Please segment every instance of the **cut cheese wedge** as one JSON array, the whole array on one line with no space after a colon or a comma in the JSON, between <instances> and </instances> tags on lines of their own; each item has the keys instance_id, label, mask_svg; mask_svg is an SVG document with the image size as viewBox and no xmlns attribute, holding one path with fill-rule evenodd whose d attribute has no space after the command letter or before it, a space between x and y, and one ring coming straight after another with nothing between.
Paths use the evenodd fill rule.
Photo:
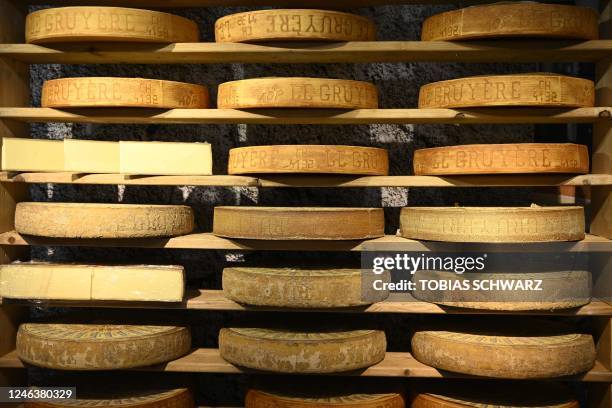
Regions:
<instances>
[{"instance_id":1,"label":"cut cheese wedge","mask_svg":"<svg viewBox=\"0 0 612 408\"><path fill-rule=\"evenodd\" d=\"M250 389L247 393L245 401L245 408L305 408L309 407L318 408L404 408L406 403L404 397L400 394L395 393L383 394L369 394L365 393L345 394L338 392L332 392L325 396L318 396L320 390L311 390L311 396L307 396L302 394L295 395L290 392L282 393Z\"/></svg>"},{"instance_id":2,"label":"cut cheese wedge","mask_svg":"<svg viewBox=\"0 0 612 408\"><path fill-rule=\"evenodd\" d=\"M124 174L155 175L212 175L212 156L211 145L207 143L154 142L120 141L120 172Z\"/></svg>"},{"instance_id":3,"label":"cut cheese wedge","mask_svg":"<svg viewBox=\"0 0 612 408\"><path fill-rule=\"evenodd\" d=\"M117 392L114 387L113 390L100 391L83 395L82 387L77 387L78 391L78 395L75 399L47 401L43 402L25 402L24 408L60 408L81 407L86 408L98 407L102 408L106 407L113 408L194 408L194 401L192 393L186 388L158 391L153 390L149 391L131 390L128 392Z\"/></svg>"},{"instance_id":4,"label":"cut cheese wedge","mask_svg":"<svg viewBox=\"0 0 612 408\"><path fill-rule=\"evenodd\" d=\"M59 140L28 139L24 138L12 138L4 137L0 143L2 144L2 170L20 172L24 171L41 172L60 172L64 171L64 151L63 142Z\"/></svg>"},{"instance_id":5,"label":"cut cheese wedge","mask_svg":"<svg viewBox=\"0 0 612 408\"><path fill-rule=\"evenodd\" d=\"M120 172L120 160L119 143L110 141L79 140L73 139L64 139L65 171L81 173L109 173L111 174Z\"/></svg>"}]
</instances>

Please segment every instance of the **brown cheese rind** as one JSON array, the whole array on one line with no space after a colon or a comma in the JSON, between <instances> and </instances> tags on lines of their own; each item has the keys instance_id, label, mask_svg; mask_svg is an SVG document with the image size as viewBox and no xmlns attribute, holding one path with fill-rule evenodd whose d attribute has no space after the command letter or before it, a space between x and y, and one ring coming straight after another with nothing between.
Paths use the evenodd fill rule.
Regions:
<instances>
[{"instance_id":1,"label":"brown cheese rind","mask_svg":"<svg viewBox=\"0 0 612 408\"><path fill-rule=\"evenodd\" d=\"M79 389L79 396L75 399L69 399L60 401L42 402L24 402L24 408L62 408L81 407L93 408L97 407L104 408L194 408L194 401L192 393L187 388L180 388L167 391L157 391L145 392L133 391L129 393L116 394L115 390L107 390L108 398L103 391L95 396L82 397Z\"/></svg>"},{"instance_id":2,"label":"brown cheese rind","mask_svg":"<svg viewBox=\"0 0 612 408\"><path fill-rule=\"evenodd\" d=\"M268 392L254 389L250 389L247 393L245 400L245 408L307 408L309 407L318 408L403 408L406 406L403 396L399 394L344 394L335 396L321 397L314 397L309 398ZM317 390L313 390L314 395Z\"/></svg>"}]
</instances>

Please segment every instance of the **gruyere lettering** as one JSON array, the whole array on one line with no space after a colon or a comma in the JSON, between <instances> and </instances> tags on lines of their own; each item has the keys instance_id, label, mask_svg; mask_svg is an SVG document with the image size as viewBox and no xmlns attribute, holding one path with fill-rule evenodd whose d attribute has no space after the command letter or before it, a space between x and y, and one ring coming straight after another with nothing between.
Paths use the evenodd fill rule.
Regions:
<instances>
[{"instance_id":1,"label":"gruyere lettering","mask_svg":"<svg viewBox=\"0 0 612 408\"><path fill-rule=\"evenodd\" d=\"M404 397L400 394L395 393L383 394L370 394L364 393L346 394L337 392L325 393L328 395L322 396L317 396L318 390L311 390L312 397L305 397L302 392L300 395L294 395L290 392L283 393L266 391L254 389L249 389L246 395L245 402L245 408L268 408L272 407L277 408L305 408L310 407L325 408L403 408L407 405Z\"/></svg>"},{"instance_id":2,"label":"gruyere lettering","mask_svg":"<svg viewBox=\"0 0 612 408\"><path fill-rule=\"evenodd\" d=\"M119 158L119 145L117 142L86 140L65 139L64 142L65 171L71 172L88 173L120 173Z\"/></svg>"},{"instance_id":3,"label":"gruyere lettering","mask_svg":"<svg viewBox=\"0 0 612 408\"><path fill-rule=\"evenodd\" d=\"M152 142L126 141L120 141L120 155L121 173L126 174L155 175L212 175L212 156L211 145L207 143Z\"/></svg>"},{"instance_id":4,"label":"gruyere lettering","mask_svg":"<svg viewBox=\"0 0 612 408\"><path fill-rule=\"evenodd\" d=\"M24 402L24 408L44 408L97 407L130 408L194 408L194 400L191 392L185 388L173 389L165 391L145 391L133 390L116 392L115 384L112 384L113 388L105 391L99 391L95 393L89 392L83 392L83 387L77 386L78 394L75 399L46 401L42 402Z\"/></svg>"},{"instance_id":5,"label":"gruyere lettering","mask_svg":"<svg viewBox=\"0 0 612 408\"><path fill-rule=\"evenodd\" d=\"M2 158L1 162L3 171L21 171L44 172L60 172L64 171L64 152L62 140L51 140L16 138L10 138L6 137L1 140L2 146Z\"/></svg>"}]
</instances>

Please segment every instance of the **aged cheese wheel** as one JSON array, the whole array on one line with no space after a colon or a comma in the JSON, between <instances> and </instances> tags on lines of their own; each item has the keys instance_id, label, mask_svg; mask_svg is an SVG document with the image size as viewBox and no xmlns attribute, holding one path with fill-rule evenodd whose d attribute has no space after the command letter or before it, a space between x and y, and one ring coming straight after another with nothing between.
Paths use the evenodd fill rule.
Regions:
<instances>
[{"instance_id":1,"label":"aged cheese wheel","mask_svg":"<svg viewBox=\"0 0 612 408\"><path fill-rule=\"evenodd\" d=\"M559 107L569 108L594 106L594 82L589 80L555 74L543 73L520 74L485 76L478 76L435 82L421 86L419 94L419 108L459 108L509 106Z\"/></svg>"},{"instance_id":2,"label":"aged cheese wheel","mask_svg":"<svg viewBox=\"0 0 612 408\"><path fill-rule=\"evenodd\" d=\"M421 38L424 41L459 40L512 37L533 37L593 40L598 38L598 15L593 9L586 7L530 2L517 2L473 6L441 13L424 20Z\"/></svg>"},{"instance_id":3,"label":"aged cheese wheel","mask_svg":"<svg viewBox=\"0 0 612 408\"><path fill-rule=\"evenodd\" d=\"M276 9L252 11L228 15L217 20L215 24L215 38L217 42L248 42L281 40L286 41L372 41L376 39L375 26L373 22L367 18L352 14L334 11L306 9Z\"/></svg>"},{"instance_id":4,"label":"aged cheese wheel","mask_svg":"<svg viewBox=\"0 0 612 408\"><path fill-rule=\"evenodd\" d=\"M19 358L25 362L37 366L54 369L67 370L103 370L133 368L163 363L176 359L188 353L191 347L191 334L189 328L174 326L71 324L47 324L25 323L20 326L17 334L16 347Z\"/></svg>"},{"instance_id":5,"label":"aged cheese wheel","mask_svg":"<svg viewBox=\"0 0 612 408\"><path fill-rule=\"evenodd\" d=\"M194 217L192 209L186 206L172 205L99 204L63 203L23 202L17 204L15 215L15 229L20 233L28 235L63 238L129 238L166 237L187 234L194 230Z\"/></svg>"},{"instance_id":6,"label":"aged cheese wheel","mask_svg":"<svg viewBox=\"0 0 612 408\"><path fill-rule=\"evenodd\" d=\"M317 390L310 391L313 395L309 397L294 395L290 393L282 393L250 389L247 393L245 400L245 408L305 408L309 407L326 408L405 408L405 401L402 395L394 393L386 394L368 394L364 393L354 394L345 394L335 393L332 395L320 396L316 396Z\"/></svg>"},{"instance_id":7,"label":"aged cheese wheel","mask_svg":"<svg viewBox=\"0 0 612 408\"><path fill-rule=\"evenodd\" d=\"M100 41L109 42L141 42L154 43L199 42L198 27L194 22L185 18L161 12L129 8L111 7L67 7L53 8L36 11L26 16L26 43L85 42Z\"/></svg>"},{"instance_id":8,"label":"aged cheese wheel","mask_svg":"<svg viewBox=\"0 0 612 408\"><path fill-rule=\"evenodd\" d=\"M413 161L415 175L434 175L491 174L530 173L588 173L589 167L588 147L583 145L554 143L520 143L518 144L482 144L451 146L421 149L415 151Z\"/></svg>"},{"instance_id":9,"label":"aged cheese wheel","mask_svg":"<svg viewBox=\"0 0 612 408\"><path fill-rule=\"evenodd\" d=\"M228 174L289 173L303 173L307 174L316 173L366 175L387 175L389 166L388 159L388 154L385 149L366 147L330 145L275 145L271 146L253 146L229 149Z\"/></svg>"},{"instance_id":10,"label":"aged cheese wheel","mask_svg":"<svg viewBox=\"0 0 612 408\"><path fill-rule=\"evenodd\" d=\"M193 396L189 390L185 388L175 389L164 391L148 391L148 392L132 390L128 392L117 393L115 389L109 389L106 393L102 391L94 394L83 395L81 387L77 387L78 391L78 395L76 399L49 401L51 402L24 402L24 408L38 408L101 407L134 408L194 408L194 403Z\"/></svg>"},{"instance_id":11,"label":"aged cheese wheel","mask_svg":"<svg viewBox=\"0 0 612 408\"><path fill-rule=\"evenodd\" d=\"M389 291L376 291L368 281L374 276L384 282L390 282L390 276L387 270L385 274L377 275L370 273L362 274L361 269L304 269L237 267L224 269L222 281L224 294L228 298L240 303L261 306L302 308L323 308L346 307L364 305L382 301L388 297Z\"/></svg>"},{"instance_id":12,"label":"aged cheese wheel","mask_svg":"<svg viewBox=\"0 0 612 408\"><path fill-rule=\"evenodd\" d=\"M585 231L584 211L583 207L573 206L555 206L541 207L532 205L531 207L404 207L400 213L400 233L404 238L452 242L533 242L556 241L574 241L584 239Z\"/></svg>"},{"instance_id":13,"label":"aged cheese wheel","mask_svg":"<svg viewBox=\"0 0 612 408\"><path fill-rule=\"evenodd\" d=\"M372 330L364 330L325 332L310 331L306 332L253 328L222 328L219 335L219 347L221 356L231 363L249 368L282 373L323 373L342 372L364 368L379 362L384 358L386 350L386 340L384 331Z\"/></svg>"},{"instance_id":14,"label":"aged cheese wheel","mask_svg":"<svg viewBox=\"0 0 612 408\"><path fill-rule=\"evenodd\" d=\"M134 107L167 109L182 108L194 109L208 107L208 92L206 87L199 85L180 82L153 79L106 77L83 77L81 78L64 78L45 81L42 88L41 101L42 107L58 108L95 107Z\"/></svg>"},{"instance_id":15,"label":"aged cheese wheel","mask_svg":"<svg viewBox=\"0 0 612 408\"><path fill-rule=\"evenodd\" d=\"M590 271L571 271L525 273L521 272L490 272L458 274L452 271L418 271L414 274L412 279L416 286L413 294L415 298L428 302L449 306L474 309L511 311L524 310L553 310L578 307L591 302L592 282ZM436 284L427 281L443 282L450 286L449 290L434 290Z\"/></svg>"},{"instance_id":16,"label":"aged cheese wheel","mask_svg":"<svg viewBox=\"0 0 612 408\"><path fill-rule=\"evenodd\" d=\"M218 90L218 108L240 109L255 108L332 108L345 109L378 108L378 91L375 85L367 82L350 80L295 77L267 77L226 82L219 85Z\"/></svg>"},{"instance_id":17,"label":"aged cheese wheel","mask_svg":"<svg viewBox=\"0 0 612 408\"><path fill-rule=\"evenodd\" d=\"M213 233L219 236L233 238L273 240L344 240L363 239L379 237L384 235L384 215L382 209L370 208L278 207L222 206L214 208Z\"/></svg>"}]
</instances>

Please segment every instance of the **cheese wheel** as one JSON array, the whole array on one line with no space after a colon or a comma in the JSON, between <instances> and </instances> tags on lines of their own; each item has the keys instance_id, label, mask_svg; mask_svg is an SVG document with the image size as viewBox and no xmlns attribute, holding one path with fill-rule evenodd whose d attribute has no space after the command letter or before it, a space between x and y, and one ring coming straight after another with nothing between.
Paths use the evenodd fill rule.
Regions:
<instances>
[{"instance_id":1,"label":"cheese wheel","mask_svg":"<svg viewBox=\"0 0 612 408\"><path fill-rule=\"evenodd\" d=\"M585 224L583 207L573 206L552 206L546 207L532 206L530 207L404 207L400 213L400 233L404 238L452 242L528 242L573 241L585 239Z\"/></svg>"},{"instance_id":2,"label":"cheese wheel","mask_svg":"<svg viewBox=\"0 0 612 408\"><path fill-rule=\"evenodd\" d=\"M544 173L575 173L586 174L589 170L588 146L560 143L519 143L517 144L482 144L451 146L421 149L415 151L413 161L415 175L430 175L434 176L451 175L480 174Z\"/></svg>"},{"instance_id":3,"label":"cheese wheel","mask_svg":"<svg viewBox=\"0 0 612 408\"><path fill-rule=\"evenodd\" d=\"M270 108L330 108L345 109L378 108L378 91L375 85L367 82L350 80L295 77L268 77L227 82L218 85L218 108L227 109Z\"/></svg>"},{"instance_id":4,"label":"cheese wheel","mask_svg":"<svg viewBox=\"0 0 612 408\"><path fill-rule=\"evenodd\" d=\"M552 4L545 4L533 2L514 2L483 5L478 5L446 12L429 17L424 20L421 37L422 41L446 41L512 37L562 38L571 39L594 40L598 38L598 15L596 11L587 7Z\"/></svg>"},{"instance_id":5,"label":"cheese wheel","mask_svg":"<svg viewBox=\"0 0 612 408\"><path fill-rule=\"evenodd\" d=\"M274 240L348 240L363 239L379 237L384 235L384 215L382 209L370 208L278 207L222 206L214 208L213 233L219 236L232 238Z\"/></svg>"},{"instance_id":6,"label":"cheese wheel","mask_svg":"<svg viewBox=\"0 0 612 408\"><path fill-rule=\"evenodd\" d=\"M41 101L41 106L50 108L125 107L152 108L168 109L181 108L191 109L208 107L209 98L207 88L200 85L171 81L153 79L106 77L83 77L81 78L64 78L45 81L42 88Z\"/></svg>"},{"instance_id":7,"label":"cheese wheel","mask_svg":"<svg viewBox=\"0 0 612 408\"><path fill-rule=\"evenodd\" d=\"M294 395L290 393L281 393L265 391L253 389L249 389L246 395L245 402L245 408L305 408L310 407L325 408L403 408L406 406L403 396L395 393L383 394L369 394L363 393L347 394L333 393L332 395L320 396L316 396L317 391L310 391L313 395L309 397Z\"/></svg>"},{"instance_id":8,"label":"cheese wheel","mask_svg":"<svg viewBox=\"0 0 612 408\"><path fill-rule=\"evenodd\" d=\"M20 326L17 334L16 347L19 358L25 362L40 367L63 370L104 370L134 368L163 363L176 359L188 353L191 347L191 336L189 328L173 326L101 325L95 324L47 324L25 323Z\"/></svg>"},{"instance_id":9,"label":"cheese wheel","mask_svg":"<svg viewBox=\"0 0 612 408\"><path fill-rule=\"evenodd\" d=\"M345 307L365 305L381 301L388 297L388 290L375 291L369 281L374 277L384 282L390 282L390 275L388 271L380 275L369 273L362 274L361 269L305 269L236 267L224 269L222 281L224 296L239 303L260 306L304 308L328 308Z\"/></svg>"},{"instance_id":10,"label":"cheese wheel","mask_svg":"<svg viewBox=\"0 0 612 408\"><path fill-rule=\"evenodd\" d=\"M594 82L589 80L561 75L545 73L534 73L532 74L519 74L484 76L478 76L435 82L421 86L419 94L419 108L460 108L508 106L575 108L580 107L594 107Z\"/></svg>"},{"instance_id":11,"label":"cheese wheel","mask_svg":"<svg viewBox=\"0 0 612 408\"><path fill-rule=\"evenodd\" d=\"M219 334L219 347L221 356L230 363L249 368L282 373L328 373L349 371L367 367L382 361L386 351L386 340L384 331L372 330L364 330L325 332L312 331L306 332L253 328L222 328Z\"/></svg>"},{"instance_id":12,"label":"cheese wheel","mask_svg":"<svg viewBox=\"0 0 612 408\"><path fill-rule=\"evenodd\" d=\"M15 229L22 234L48 237L67 238L131 238L166 237L187 234L194 230L194 215L191 207L174 205L99 204L64 203L23 202L17 204L15 215Z\"/></svg>"},{"instance_id":13,"label":"cheese wheel","mask_svg":"<svg viewBox=\"0 0 612 408\"><path fill-rule=\"evenodd\" d=\"M283 41L374 41L376 37L376 29L374 23L367 18L352 14L334 11L307 9L276 9L252 11L228 15L217 20L215 24L215 36L216 42L232 42Z\"/></svg>"},{"instance_id":14,"label":"cheese wheel","mask_svg":"<svg viewBox=\"0 0 612 408\"><path fill-rule=\"evenodd\" d=\"M253 146L229 149L228 174L294 173L311 174L315 173L332 174L377 175L387 175L389 166L388 159L388 154L385 149L366 147L326 145L275 145L271 146Z\"/></svg>"},{"instance_id":15,"label":"cheese wheel","mask_svg":"<svg viewBox=\"0 0 612 408\"><path fill-rule=\"evenodd\" d=\"M448 330L424 330L415 332L411 340L413 356L422 363L443 370L465 374L497 378L520 379L551 378L578 374L589 370L594 366L596 354L593 337L586 334L566 333L548 327L542 322L534 322L533 324L514 327L506 325L494 328L465 328L452 331Z\"/></svg>"},{"instance_id":16,"label":"cheese wheel","mask_svg":"<svg viewBox=\"0 0 612 408\"><path fill-rule=\"evenodd\" d=\"M420 300L447 306L485 310L515 311L528 310L553 310L579 307L591 302L592 282L590 271L570 271L525 273L521 272L512 273L492 272L458 274L452 271L418 271L414 274L412 279L416 286L412 293L414 297ZM451 287L447 290L434 290L436 284L427 281L439 281L438 285L443 282Z\"/></svg>"},{"instance_id":17,"label":"cheese wheel","mask_svg":"<svg viewBox=\"0 0 612 408\"><path fill-rule=\"evenodd\" d=\"M51 8L32 12L26 16L26 42L36 44L68 42L90 42L94 41L113 42L171 43L178 42L199 42L198 26L194 22L185 18L162 12L128 8L95 6L97 7L69 7Z\"/></svg>"},{"instance_id":18,"label":"cheese wheel","mask_svg":"<svg viewBox=\"0 0 612 408\"><path fill-rule=\"evenodd\" d=\"M77 386L78 390L78 397L74 399L45 402L24 402L24 408L51 408L88 407L86 408L99 407L134 408L194 408L194 403L193 396L189 390L185 388L175 389L164 391L151 391L145 392L132 390L128 392L122 392L118 394L115 389L109 389L106 393L100 392L94 394L82 396L81 388Z\"/></svg>"}]
</instances>

